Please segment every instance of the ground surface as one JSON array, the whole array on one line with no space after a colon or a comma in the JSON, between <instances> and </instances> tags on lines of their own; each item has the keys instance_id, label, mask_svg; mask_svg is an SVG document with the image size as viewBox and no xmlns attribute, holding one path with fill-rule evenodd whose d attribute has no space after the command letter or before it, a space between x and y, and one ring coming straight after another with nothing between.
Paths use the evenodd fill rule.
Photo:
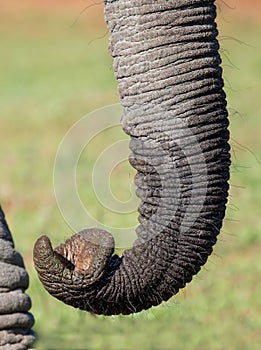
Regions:
<instances>
[{"instance_id":1,"label":"ground surface","mask_svg":"<svg viewBox=\"0 0 261 350\"><path fill-rule=\"evenodd\" d=\"M106 318L92 316L66 306L50 297L43 289L32 266L32 248L35 240L41 233L47 233L57 245L71 233L58 208L53 191L53 164L59 144L70 126L85 114L98 108L118 101L116 84L111 67L112 61L107 51L108 35L103 19L103 7L102 3L87 8L92 2L82 1L0 1L0 31L1 49L0 72L1 149L0 196L13 232L17 249L24 255L31 280L29 291L33 304L32 310L36 319L35 329L39 336L38 349L132 349L217 350L260 349L261 337L260 296L261 250L260 189L261 158L260 117L261 46L260 1L225 1L236 8L230 9L220 2L219 18L220 40L231 125L231 140L233 164L231 171L231 192L225 225L213 255L203 270L183 292L164 305L134 316ZM91 213L108 223L113 219L118 225L135 224L137 214L115 217L99 205L89 186L88 177L101 147L118 138L118 130L97 140L88 157L80 164L88 173L81 183L81 192ZM124 196L132 169L121 168L111 184L116 190L115 195Z\"/></svg>"}]
</instances>

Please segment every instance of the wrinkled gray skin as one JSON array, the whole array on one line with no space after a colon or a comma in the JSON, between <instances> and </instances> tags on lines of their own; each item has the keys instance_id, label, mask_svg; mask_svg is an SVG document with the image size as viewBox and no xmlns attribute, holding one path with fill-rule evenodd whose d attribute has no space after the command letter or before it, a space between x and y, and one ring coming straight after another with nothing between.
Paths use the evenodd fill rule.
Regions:
<instances>
[{"instance_id":1,"label":"wrinkled gray skin","mask_svg":"<svg viewBox=\"0 0 261 350\"><path fill-rule=\"evenodd\" d=\"M31 301L29 296L24 293L29 284L29 278L24 265L21 255L15 250L14 245L10 231L5 220L4 214L0 206L0 349L5 350L25 350L31 348L35 340L35 336L31 328L34 323L34 318L28 311L31 307Z\"/></svg>"},{"instance_id":2,"label":"wrinkled gray skin","mask_svg":"<svg viewBox=\"0 0 261 350\"><path fill-rule=\"evenodd\" d=\"M230 158L228 141L229 137L225 94L223 90L223 84L215 19L217 10L212 0L106 0L105 5L105 16L110 34L110 48L114 61L115 75L118 81L120 100L124 110L122 125L125 132L130 135L130 163L137 171L135 181L141 202L139 209L139 225L136 230L137 238L132 249L124 251L122 258L113 254L113 239L110 234L96 229L84 230L54 249L46 236L39 237L34 248L34 263L40 279L49 293L68 304L87 311L105 315L134 313L166 301L186 285L205 263L211 252L221 228L227 202Z\"/></svg>"}]
</instances>

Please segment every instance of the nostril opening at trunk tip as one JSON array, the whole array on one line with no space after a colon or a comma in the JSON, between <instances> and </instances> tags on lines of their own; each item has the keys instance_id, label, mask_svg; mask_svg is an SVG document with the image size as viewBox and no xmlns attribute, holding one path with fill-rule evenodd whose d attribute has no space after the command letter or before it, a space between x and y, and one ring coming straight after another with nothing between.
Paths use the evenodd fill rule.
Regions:
<instances>
[{"instance_id":1,"label":"nostril opening at trunk tip","mask_svg":"<svg viewBox=\"0 0 261 350\"><path fill-rule=\"evenodd\" d=\"M66 257L54 250L54 253L57 259L62 263L64 267L72 271L76 270L75 269L75 264L66 258Z\"/></svg>"}]
</instances>

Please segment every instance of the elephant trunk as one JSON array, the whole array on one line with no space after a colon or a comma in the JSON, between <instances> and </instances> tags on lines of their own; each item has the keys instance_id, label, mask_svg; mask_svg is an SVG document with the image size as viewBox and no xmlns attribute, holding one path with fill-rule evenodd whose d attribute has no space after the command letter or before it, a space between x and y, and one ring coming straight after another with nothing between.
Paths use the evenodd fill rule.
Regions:
<instances>
[{"instance_id":1,"label":"elephant trunk","mask_svg":"<svg viewBox=\"0 0 261 350\"><path fill-rule=\"evenodd\" d=\"M135 313L167 300L185 286L200 269L211 253L222 225L228 193L229 167L230 163L228 121L217 37L218 32L215 24L216 10L213 0L172 0L168 1L134 0L107 0L105 4L105 14L110 33L110 47L114 62L114 68L119 87L120 100L124 110L122 121L123 130L131 137L131 149L130 162L137 171L135 181L141 202L139 209L139 225L136 231L138 237L132 249L124 251L122 258L112 254L112 239L110 234L96 230L98 239L93 239L93 229L76 235L53 251L47 237L38 238L34 250L34 262L40 278L49 292L69 305L95 313L107 315ZM91 260L82 270L77 261L83 261L88 252L85 248L86 241L91 241ZM51 269L44 268L50 260L54 258Z\"/></svg>"},{"instance_id":2,"label":"elephant trunk","mask_svg":"<svg viewBox=\"0 0 261 350\"><path fill-rule=\"evenodd\" d=\"M34 324L34 317L29 311L31 307L31 299L25 292L29 284L29 277L25 269L23 258L15 249L12 235L7 224L3 210L0 205L0 349L31 349L37 337L31 328Z\"/></svg>"}]
</instances>

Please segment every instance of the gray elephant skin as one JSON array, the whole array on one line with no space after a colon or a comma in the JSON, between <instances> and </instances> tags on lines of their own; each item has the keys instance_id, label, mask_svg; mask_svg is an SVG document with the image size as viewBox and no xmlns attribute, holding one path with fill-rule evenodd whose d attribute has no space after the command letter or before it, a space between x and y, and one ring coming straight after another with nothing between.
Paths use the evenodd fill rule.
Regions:
<instances>
[{"instance_id":1,"label":"gray elephant skin","mask_svg":"<svg viewBox=\"0 0 261 350\"><path fill-rule=\"evenodd\" d=\"M97 229L86 229L74 235L64 243L53 249L49 237L41 236L34 245L34 263L40 279L47 291L53 296L74 307L97 314L107 315L136 313L168 300L187 284L206 262L212 251L223 222L228 194L230 156L228 119L217 36L215 1L207 0L106 0L105 5L105 16L110 34L110 50L114 60L115 75L118 81L119 96L124 112L122 119L123 130L130 136L130 163L137 171L135 182L141 203L138 209L140 225L136 229L137 239L131 249L125 250L121 257L113 253L114 241L110 233Z\"/></svg>"},{"instance_id":2,"label":"gray elephant skin","mask_svg":"<svg viewBox=\"0 0 261 350\"><path fill-rule=\"evenodd\" d=\"M31 307L31 299L25 292L29 284L29 277L26 271L22 257L15 249L11 233L6 222L4 214L0 206L0 349L5 350L25 350L31 348L36 339L36 337L32 329L31 329L34 324L34 318L32 314L28 312Z\"/></svg>"}]
</instances>

